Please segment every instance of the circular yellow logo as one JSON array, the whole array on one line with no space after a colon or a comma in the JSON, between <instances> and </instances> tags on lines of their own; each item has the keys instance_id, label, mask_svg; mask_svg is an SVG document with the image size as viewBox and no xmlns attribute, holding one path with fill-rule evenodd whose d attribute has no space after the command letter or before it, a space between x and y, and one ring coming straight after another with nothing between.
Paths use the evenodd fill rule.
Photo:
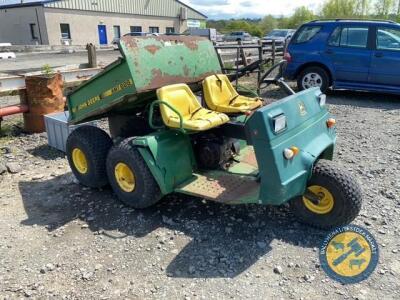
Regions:
<instances>
[{"instance_id":1,"label":"circular yellow logo","mask_svg":"<svg viewBox=\"0 0 400 300\"><path fill-rule=\"evenodd\" d=\"M378 247L376 241L368 231L360 227L354 225L350 225L345 227L339 228L328 235L323 244L320 251L320 256L321 266L330 277L342 283L355 283L365 279L375 270L378 260Z\"/></svg>"}]
</instances>

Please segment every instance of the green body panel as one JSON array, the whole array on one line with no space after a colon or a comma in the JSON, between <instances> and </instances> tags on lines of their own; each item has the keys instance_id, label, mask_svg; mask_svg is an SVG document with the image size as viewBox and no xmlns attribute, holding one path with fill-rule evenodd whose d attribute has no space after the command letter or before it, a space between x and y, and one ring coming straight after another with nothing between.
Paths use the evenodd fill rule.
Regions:
<instances>
[{"instance_id":1,"label":"green body panel","mask_svg":"<svg viewBox=\"0 0 400 300\"><path fill-rule=\"evenodd\" d=\"M195 83L201 81L207 76L212 75L221 71L219 61L213 45L209 40L200 37L182 36L161 36L159 37L137 38L122 39L120 46L121 50L130 69L137 92L141 93L157 89L163 86L175 83Z\"/></svg>"},{"instance_id":2,"label":"green body panel","mask_svg":"<svg viewBox=\"0 0 400 300\"><path fill-rule=\"evenodd\" d=\"M256 154L261 182L260 197L260 203L278 205L304 193L307 182L310 177L313 165L318 158L332 159L333 149L336 139L335 129L328 128L326 122L330 115L325 107L320 106L318 99L320 93L319 89L309 89L281 100L256 111L246 123L250 138ZM276 135L273 130L273 118L283 113L287 119L287 129ZM294 146L300 148L300 153L291 160L285 159L283 155L284 149Z\"/></svg>"},{"instance_id":3,"label":"green body panel","mask_svg":"<svg viewBox=\"0 0 400 300\"><path fill-rule=\"evenodd\" d=\"M203 37L187 36L162 36L140 37L126 36L120 39L120 50L123 57L110 65L104 70L80 86L68 95L67 99L70 116L69 122L73 124L102 117L112 113L123 113L128 114L143 108L157 98L155 93L158 88L171 84L184 83L190 84L200 82L206 77L216 73L221 73L221 69L217 55L211 41Z\"/></svg>"},{"instance_id":4,"label":"green body panel","mask_svg":"<svg viewBox=\"0 0 400 300\"><path fill-rule=\"evenodd\" d=\"M193 171L196 167L196 164L191 144L188 136L178 131L172 130L164 130L145 136L136 138L133 142L138 147L141 154L158 184L159 184L161 192L165 195L174 191L175 187L190 179L193 175Z\"/></svg>"},{"instance_id":5,"label":"green body panel","mask_svg":"<svg viewBox=\"0 0 400 300\"><path fill-rule=\"evenodd\" d=\"M70 115L69 122L74 124L82 122L108 112L114 107L114 108L123 102L128 102L127 95L135 95L136 91L128 66L122 59L120 59L110 65L100 73L93 77L88 81L84 83L67 96L67 102ZM137 97L134 97L130 100L133 100Z\"/></svg>"}]
</instances>

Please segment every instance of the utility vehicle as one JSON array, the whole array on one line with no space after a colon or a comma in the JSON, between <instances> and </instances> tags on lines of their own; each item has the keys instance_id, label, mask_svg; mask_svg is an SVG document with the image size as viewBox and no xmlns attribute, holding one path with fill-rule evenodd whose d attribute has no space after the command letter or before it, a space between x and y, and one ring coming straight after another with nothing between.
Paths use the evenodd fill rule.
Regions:
<instances>
[{"instance_id":1,"label":"utility vehicle","mask_svg":"<svg viewBox=\"0 0 400 300\"><path fill-rule=\"evenodd\" d=\"M118 198L125 204L135 208L144 208L155 204L164 196L171 193L181 193L195 196L225 204L242 204L279 205L289 202L294 213L302 221L320 228L329 228L350 223L360 211L362 201L360 187L351 175L338 168L332 160L336 138L335 120L331 118L325 105L325 95L317 88L306 90L268 105L253 92L249 91L239 94L226 75L222 73L218 57L212 43L207 38L191 36L152 36L146 37L124 36L120 42L121 58L107 67L103 71L80 86L67 97L71 125L96 119L108 118L110 134L94 126L81 126L70 134L67 141L67 156L73 173L82 184L94 188L110 185Z\"/></svg>"}]
</instances>

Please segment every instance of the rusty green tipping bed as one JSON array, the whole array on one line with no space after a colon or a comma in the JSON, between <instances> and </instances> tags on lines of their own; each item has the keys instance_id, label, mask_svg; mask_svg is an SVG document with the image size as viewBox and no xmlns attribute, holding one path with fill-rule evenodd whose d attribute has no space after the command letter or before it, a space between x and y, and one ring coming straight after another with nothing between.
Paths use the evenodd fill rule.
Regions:
<instances>
[{"instance_id":1,"label":"rusty green tipping bed","mask_svg":"<svg viewBox=\"0 0 400 300\"><path fill-rule=\"evenodd\" d=\"M188 36L160 36L142 37L124 36L120 42L120 49L122 57L108 66L100 73L81 85L68 96L68 106L70 113L70 123L74 124L93 119L99 118L109 113L127 113L142 108L156 98L155 91L162 86L178 83L198 83L208 76L221 71L219 60L212 43L205 38Z\"/></svg>"}]
</instances>

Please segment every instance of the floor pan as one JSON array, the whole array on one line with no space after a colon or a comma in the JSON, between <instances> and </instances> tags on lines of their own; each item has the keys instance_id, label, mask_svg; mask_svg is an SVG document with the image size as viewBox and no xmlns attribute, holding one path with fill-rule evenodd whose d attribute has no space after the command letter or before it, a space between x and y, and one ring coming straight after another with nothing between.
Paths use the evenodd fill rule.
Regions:
<instances>
[{"instance_id":1,"label":"floor pan","mask_svg":"<svg viewBox=\"0 0 400 300\"><path fill-rule=\"evenodd\" d=\"M177 192L179 192L215 201L220 203L229 204L258 203L259 185L255 177L233 174L223 171L209 171L203 174L194 174L193 178L176 189Z\"/></svg>"}]
</instances>

